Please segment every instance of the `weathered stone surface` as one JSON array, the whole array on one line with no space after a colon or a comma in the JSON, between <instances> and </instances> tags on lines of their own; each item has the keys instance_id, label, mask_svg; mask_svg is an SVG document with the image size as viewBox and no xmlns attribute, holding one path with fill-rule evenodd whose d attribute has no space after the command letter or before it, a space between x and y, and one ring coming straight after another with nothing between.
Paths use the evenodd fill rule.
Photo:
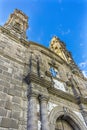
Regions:
<instances>
[{"instance_id":1,"label":"weathered stone surface","mask_svg":"<svg viewBox=\"0 0 87 130\"><path fill-rule=\"evenodd\" d=\"M3 107L4 109L6 101L0 99L0 107Z\"/></svg>"},{"instance_id":2,"label":"weathered stone surface","mask_svg":"<svg viewBox=\"0 0 87 130\"><path fill-rule=\"evenodd\" d=\"M0 126L0 130L8 130L8 128L1 128Z\"/></svg>"},{"instance_id":3,"label":"weathered stone surface","mask_svg":"<svg viewBox=\"0 0 87 130\"><path fill-rule=\"evenodd\" d=\"M6 93L8 93L8 88L6 87L5 86L3 92Z\"/></svg>"},{"instance_id":4,"label":"weathered stone surface","mask_svg":"<svg viewBox=\"0 0 87 130\"><path fill-rule=\"evenodd\" d=\"M6 80L8 82L12 81L11 80L11 78L5 75L2 74L4 73L0 74L0 80L1 78L4 82Z\"/></svg>"},{"instance_id":5,"label":"weathered stone surface","mask_svg":"<svg viewBox=\"0 0 87 130\"><path fill-rule=\"evenodd\" d=\"M0 84L0 91L3 91L4 87L5 86L1 86Z\"/></svg>"},{"instance_id":6,"label":"weathered stone surface","mask_svg":"<svg viewBox=\"0 0 87 130\"><path fill-rule=\"evenodd\" d=\"M8 72L5 72L4 70L3 74L9 77L12 77L12 74Z\"/></svg>"},{"instance_id":7,"label":"weathered stone surface","mask_svg":"<svg viewBox=\"0 0 87 130\"><path fill-rule=\"evenodd\" d=\"M6 101L7 99L7 94L2 92L0 92L0 99Z\"/></svg>"},{"instance_id":8,"label":"weathered stone surface","mask_svg":"<svg viewBox=\"0 0 87 130\"><path fill-rule=\"evenodd\" d=\"M8 101L7 100L5 107L6 109L11 110L12 110L12 103Z\"/></svg>"},{"instance_id":9,"label":"weathered stone surface","mask_svg":"<svg viewBox=\"0 0 87 130\"><path fill-rule=\"evenodd\" d=\"M7 112L6 116L7 118L11 118L11 110L8 110L7 108Z\"/></svg>"},{"instance_id":10,"label":"weathered stone surface","mask_svg":"<svg viewBox=\"0 0 87 130\"><path fill-rule=\"evenodd\" d=\"M14 111L12 111L11 115L11 119L12 118L19 120L20 118L20 112Z\"/></svg>"},{"instance_id":11,"label":"weathered stone surface","mask_svg":"<svg viewBox=\"0 0 87 130\"><path fill-rule=\"evenodd\" d=\"M14 96L15 96L16 93L14 89L9 89L8 92L9 95Z\"/></svg>"},{"instance_id":12,"label":"weathered stone surface","mask_svg":"<svg viewBox=\"0 0 87 130\"><path fill-rule=\"evenodd\" d=\"M2 73L2 70L0 68L0 73Z\"/></svg>"},{"instance_id":13,"label":"weathered stone surface","mask_svg":"<svg viewBox=\"0 0 87 130\"><path fill-rule=\"evenodd\" d=\"M1 68L4 72L6 70L7 72L8 68L2 65L0 65L0 70ZM4 60L3 61L4 63Z\"/></svg>"},{"instance_id":14,"label":"weathered stone surface","mask_svg":"<svg viewBox=\"0 0 87 130\"><path fill-rule=\"evenodd\" d=\"M18 129L18 122L17 121L10 118L2 118L2 120L0 126L6 128L13 128Z\"/></svg>"},{"instance_id":15,"label":"weathered stone surface","mask_svg":"<svg viewBox=\"0 0 87 130\"><path fill-rule=\"evenodd\" d=\"M13 110L20 111L21 111L21 105L17 103L12 103L12 110L15 111Z\"/></svg>"},{"instance_id":16,"label":"weathered stone surface","mask_svg":"<svg viewBox=\"0 0 87 130\"><path fill-rule=\"evenodd\" d=\"M12 101L19 104L21 103L21 98L16 96L13 96L13 97Z\"/></svg>"},{"instance_id":17,"label":"weathered stone surface","mask_svg":"<svg viewBox=\"0 0 87 130\"><path fill-rule=\"evenodd\" d=\"M6 81L2 80L0 80L0 85L8 87L10 86L10 83Z\"/></svg>"},{"instance_id":18,"label":"weathered stone surface","mask_svg":"<svg viewBox=\"0 0 87 130\"><path fill-rule=\"evenodd\" d=\"M2 108L0 108L0 116L6 116L7 110Z\"/></svg>"}]
</instances>

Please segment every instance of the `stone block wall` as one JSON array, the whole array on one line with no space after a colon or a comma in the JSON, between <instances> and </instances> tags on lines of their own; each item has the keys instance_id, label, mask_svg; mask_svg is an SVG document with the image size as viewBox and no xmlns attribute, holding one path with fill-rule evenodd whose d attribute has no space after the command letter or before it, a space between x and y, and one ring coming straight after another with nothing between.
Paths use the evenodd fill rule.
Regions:
<instances>
[{"instance_id":1,"label":"stone block wall","mask_svg":"<svg viewBox=\"0 0 87 130\"><path fill-rule=\"evenodd\" d=\"M26 130L27 128L27 109L28 111L27 104L27 85L23 82L24 68L25 58L25 54L26 47L24 47L18 43L13 40L12 40L7 36L1 33L0 34L0 130Z\"/></svg>"}]
</instances>

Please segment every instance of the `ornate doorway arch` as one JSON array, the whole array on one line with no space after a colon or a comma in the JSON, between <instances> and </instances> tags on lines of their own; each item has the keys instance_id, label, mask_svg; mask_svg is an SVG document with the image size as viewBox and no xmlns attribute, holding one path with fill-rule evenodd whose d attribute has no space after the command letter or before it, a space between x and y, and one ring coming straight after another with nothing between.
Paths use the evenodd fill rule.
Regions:
<instances>
[{"instance_id":1,"label":"ornate doorway arch","mask_svg":"<svg viewBox=\"0 0 87 130\"><path fill-rule=\"evenodd\" d=\"M55 130L74 130L73 126L65 119L62 118L64 117L61 117L57 119L55 127Z\"/></svg>"},{"instance_id":2,"label":"ornate doorway arch","mask_svg":"<svg viewBox=\"0 0 87 130\"><path fill-rule=\"evenodd\" d=\"M64 123L64 122L68 125L66 126L70 128L70 130L86 130L86 128L82 121L78 118L80 117L77 117L77 115L75 113L68 109L66 110L65 111L63 107L61 107L58 106L54 108L51 112L49 116L49 124L50 130L56 130L59 128L56 128L56 125L58 121L60 121ZM61 130L67 130L62 128L64 127L61 127Z\"/></svg>"}]
</instances>

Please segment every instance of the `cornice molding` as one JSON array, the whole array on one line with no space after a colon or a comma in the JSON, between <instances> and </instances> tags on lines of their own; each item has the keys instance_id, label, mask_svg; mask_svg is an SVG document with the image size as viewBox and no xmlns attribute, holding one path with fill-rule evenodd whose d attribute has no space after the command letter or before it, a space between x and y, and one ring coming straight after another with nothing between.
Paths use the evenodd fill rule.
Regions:
<instances>
[{"instance_id":1,"label":"cornice molding","mask_svg":"<svg viewBox=\"0 0 87 130\"><path fill-rule=\"evenodd\" d=\"M68 93L61 90L57 89L53 87L49 88L48 87L48 91L54 95L55 95L62 98L72 102L76 103L76 100L74 96Z\"/></svg>"},{"instance_id":2,"label":"cornice molding","mask_svg":"<svg viewBox=\"0 0 87 130\"><path fill-rule=\"evenodd\" d=\"M37 76L38 75L32 72L30 72L24 79L25 82L26 80L26 83L31 84L29 83L33 82L42 86L48 88L51 86L51 82L49 81L44 78Z\"/></svg>"},{"instance_id":3,"label":"cornice molding","mask_svg":"<svg viewBox=\"0 0 87 130\"><path fill-rule=\"evenodd\" d=\"M42 53L51 58L52 59L54 59L54 55L55 57L55 61L60 62L58 63L62 64L66 62L64 61L57 55L53 52L49 50L47 50L51 53L48 54L46 51L42 50L41 49L41 53ZM56 58L56 56L57 56L57 57Z\"/></svg>"},{"instance_id":4,"label":"cornice molding","mask_svg":"<svg viewBox=\"0 0 87 130\"><path fill-rule=\"evenodd\" d=\"M77 104L77 101L75 97L73 96L75 95L72 95L67 92L65 92L61 90L57 89L53 87L51 86L53 86L51 82L52 81L49 81L45 78L38 77L37 74L30 72L32 73L30 73L26 76L24 80L27 81L25 82L29 84L33 82L40 85L42 87L46 87L47 88L49 93L53 93L52 94L67 100L73 102ZM87 99L83 98L84 97L79 97L81 98L81 102L87 104Z\"/></svg>"}]
</instances>

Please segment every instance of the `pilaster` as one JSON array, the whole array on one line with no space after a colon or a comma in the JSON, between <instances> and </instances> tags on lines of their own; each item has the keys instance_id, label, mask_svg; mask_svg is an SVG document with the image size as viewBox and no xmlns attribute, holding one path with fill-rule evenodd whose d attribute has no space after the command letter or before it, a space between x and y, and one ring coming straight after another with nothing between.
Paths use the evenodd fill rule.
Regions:
<instances>
[{"instance_id":1,"label":"pilaster","mask_svg":"<svg viewBox=\"0 0 87 130\"><path fill-rule=\"evenodd\" d=\"M39 97L40 101L40 110L41 124L41 130L49 130L48 116L47 107L48 97L40 95L42 96Z\"/></svg>"},{"instance_id":2,"label":"pilaster","mask_svg":"<svg viewBox=\"0 0 87 130\"><path fill-rule=\"evenodd\" d=\"M37 99L38 95L35 93L30 93L28 97L28 119L27 126L27 130L38 130L38 123L37 110Z\"/></svg>"}]
</instances>

